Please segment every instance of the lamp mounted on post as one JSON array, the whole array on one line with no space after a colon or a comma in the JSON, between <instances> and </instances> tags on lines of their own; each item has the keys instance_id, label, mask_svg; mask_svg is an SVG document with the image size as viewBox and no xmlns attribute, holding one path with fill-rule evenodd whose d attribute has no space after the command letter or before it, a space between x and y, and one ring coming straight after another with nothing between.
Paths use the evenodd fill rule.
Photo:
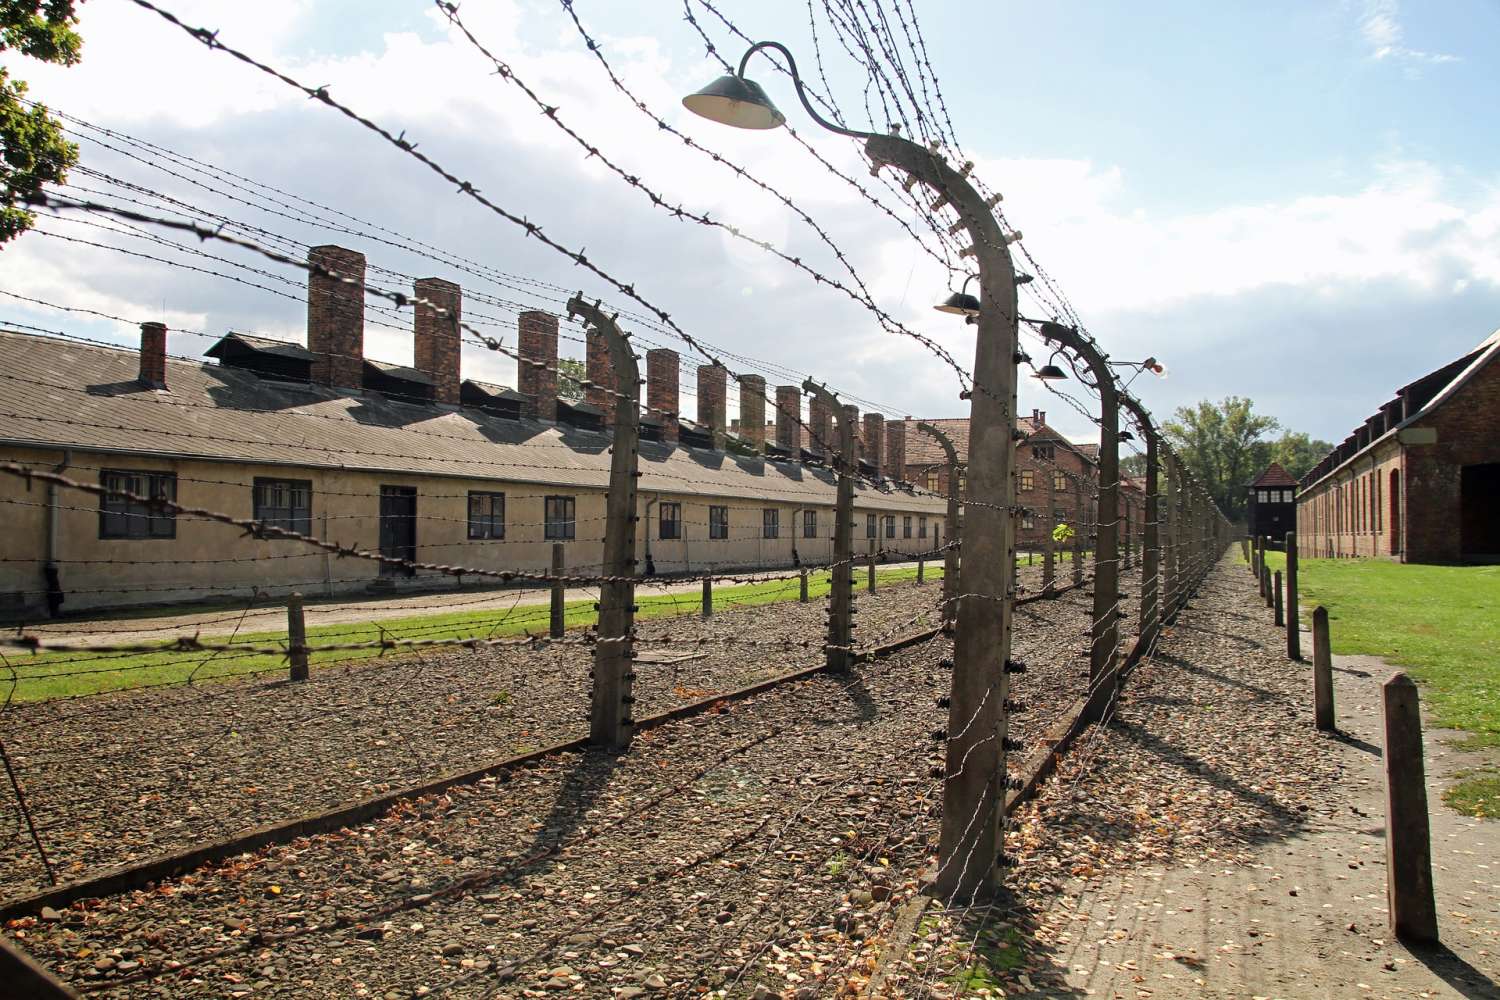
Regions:
<instances>
[{"instance_id":1,"label":"lamp mounted on post","mask_svg":"<svg viewBox=\"0 0 1500 1000\"><path fill-rule=\"evenodd\" d=\"M972 243L966 253L978 261L979 295L970 296L965 286L937 309L962 316L977 327L967 475L970 494L986 498L967 512L959 575L949 720L946 740L942 827L932 890L944 899L986 897L997 889L1003 864L1003 811L1006 787L1007 698L1014 585L1014 523L1017 513L1012 475L1016 402L1017 286L1027 279L1016 274L1008 246L1021 236L1003 232L991 205L967 180L968 169L954 170L938 152L898 136L854 131L827 121L811 106L791 52L778 42L756 42L746 52L735 75L722 77L682 101L685 107L704 118L743 129L774 129L786 121L762 87L743 75L752 54L770 48L785 57L799 99L811 118L829 132L862 140L874 174L888 165L904 172L908 189L920 182L934 194L933 207L951 206Z\"/></svg>"}]
</instances>

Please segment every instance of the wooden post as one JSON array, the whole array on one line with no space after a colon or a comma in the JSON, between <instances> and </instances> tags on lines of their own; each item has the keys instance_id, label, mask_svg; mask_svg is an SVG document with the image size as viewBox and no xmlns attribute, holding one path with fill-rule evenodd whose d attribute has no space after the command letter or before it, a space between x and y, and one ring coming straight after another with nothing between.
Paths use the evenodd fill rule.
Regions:
<instances>
[{"instance_id":1,"label":"wooden post","mask_svg":"<svg viewBox=\"0 0 1500 1000\"><path fill-rule=\"evenodd\" d=\"M1043 561L1042 588L1043 592L1049 591L1054 587L1056 558L1055 553L1056 547L1052 532L1057 524L1055 498L1050 509L1043 541Z\"/></svg>"},{"instance_id":2,"label":"wooden post","mask_svg":"<svg viewBox=\"0 0 1500 1000\"><path fill-rule=\"evenodd\" d=\"M1314 609L1312 618L1315 719L1316 728L1321 731L1332 732L1336 730L1334 712L1334 698L1328 613L1323 606Z\"/></svg>"},{"instance_id":3,"label":"wooden post","mask_svg":"<svg viewBox=\"0 0 1500 1000\"><path fill-rule=\"evenodd\" d=\"M1436 943L1439 939L1431 865L1429 820L1425 784L1422 731L1417 687L1404 672L1397 672L1382 685L1384 716L1384 760L1386 780L1386 835L1389 926L1402 941L1417 943Z\"/></svg>"},{"instance_id":4,"label":"wooden post","mask_svg":"<svg viewBox=\"0 0 1500 1000\"><path fill-rule=\"evenodd\" d=\"M806 568L799 569L799 599L800 603L808 603L809 599L808 582L808 572Z\"/></svg>"},{"instance_id":5,"label":"wooden post","mask_svg":"<svg viewBox=\"0 0 1500 1000\"><path fill-rule=\"evenodd\" d=\"M1275 571L1274 576L1273 590L1274 596L1274 624L1279 627L1285 626L1283 602L1283 583L1281 571Z\"/></svg>"},{"instance_id":6,"label":"wooden post","mask_svg":"<svg viewBox=\"0 0 1500 1000\"><path fill-rule=\"evenodd\" d=\"M1268 583L1265 565L1262 559L1259 564L1259 568L1257 572L1258 580L1258 587L1259 595L1263 600L1267 600L1268 607L1269 605Z\"/></svg>"},{"instance_id":7,"label":"wooden post","mask_svg":"<svg viewBox=\"0 0 1500 1000\"><path fill-rule=\"evenodd\" d=\"M290 668L290 681L306 681L309 676L309 659L307 650L303 601L303 595L293 592L287 600L288 626L288 641Z\"/></svg>"},{"instance_id":8,"label":"wooden post","mask_svg":"<svg viewBox=\"0 0 1500 1000\"><path fill-rule=\"evenodd\" d=\"M551 573L552 578L550 600L550 629L549 633L552 638L562 638L565 633L565 585L561 578L565 570L565 548L563 542L554 542L552 546Z\"/></svg>"},{"instance_id":9,"label":"wooden post","mask_svg":"<svg viewBox=\"0 0 1500 1000\"><path fill-rule=\"evenodd\" d=\"M919 585L924 582L925 564L925 559L919 558L917 562L916 581Z\"/></svg>"},{"instance_id":10,"label":"wooden post","mask_svg":"<svg viewBox=\"0 0 1500 1000\"><path fill-rule=\"evenodd\" d=\"M1295 661L1301 659L1300 646L1300 619L1298 589L1298 557L1297 536L1295 532L1287 532L1286 537L1286 608L1287 652L1288 658Z\"/></svg>"},{"instance_id":11,"label":"wooden post","mask_svg":"<svg viewBox=\"0 0 1500 1000\"><path fill-rule=\"evenodd\" d=\"M868 556L868 576L867 589L870 594L876 592L876 557L873 553Z\"/></svg>"},{"instance_id":12,"label":"wooden post","mask_svg":"<svg viewBox=\"0 0 1500 1000\"><path fill-rule=\"evenodd\" d=\"M582 315L589 339L603 337L614 376L614 413L609 488L606 501L602 575L607 578L601 582L590 718L590 743L611 751L627 750L634 734L633 706L634 654L632 637L635 607L636 548L639 404L640 379L637 363L626 336L619 330L612 316L583 301L580 293L568 301L569 316Z\"/></svg>"},{"instance_id":13,"label":"wooden post","mask_svg":"<svg viewBox=\"0 0 1500 1000\"><path fill-rule=\"evenodd\" d=\"M703 619L711 618L713 614L713 595L712 578L706 577L702 580L701 615Z\"/></svg>"}]
</instances>

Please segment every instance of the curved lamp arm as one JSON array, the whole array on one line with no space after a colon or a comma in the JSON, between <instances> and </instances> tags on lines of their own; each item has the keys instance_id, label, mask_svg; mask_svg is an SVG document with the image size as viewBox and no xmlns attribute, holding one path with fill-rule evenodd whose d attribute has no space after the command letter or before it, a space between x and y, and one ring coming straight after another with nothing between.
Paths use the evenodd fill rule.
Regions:
<instances>
[{"instance_id":1,"label":"curved lamp arm","mask_svg":"<svg viewBox=\"0 0 1500 1000\"><path fill-rule=\"evenodd\" d=\"M793 54L783 44L773 41L761 41L753 44L742 57L736 75L743 78L747 64L752 55L762 49L773 49L785 57L789 64L790 74L798 97L804 108L817 124L832 132L858 139L869 139L874 133L851 130L831 122L821 116L814 108L807 97Z\"/></svg>"}]
</instances>

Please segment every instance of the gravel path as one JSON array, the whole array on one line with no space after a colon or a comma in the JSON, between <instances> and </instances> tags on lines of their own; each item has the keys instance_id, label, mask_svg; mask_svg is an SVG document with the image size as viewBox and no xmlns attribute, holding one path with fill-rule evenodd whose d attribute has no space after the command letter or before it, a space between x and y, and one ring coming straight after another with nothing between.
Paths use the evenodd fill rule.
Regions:
<instances>
[{"instance_id":1,"label":"gravel path","mask_svg":"<svg viewBox=\"0 0 1500 1000\"><path fill-rule=\"evenodd\" d=\"M60 974L112 996L542 996L560 993L602 997L687 996L721 988L731 995L824 996L836 981L863 974L863 942L888 922L892 906L911 892L936 830L933 729L943 723L934 697L946 693L948 642L940 637L839 677L823 675L645 733L627 756L566 753L506 775L405 804L374 822L234 859L141 893L81 904L52 920L20 920L11 928L26 948ZM1081 592L1023 607L1018 617L1014 652L1030 664L1014 695L1032 707L1014 718L1012 731L1022 741L1038 736L1083 691L1088 597ZM716 616L711 627L745 631L794 610L783 607ZM582 705L582 679L570 704ZM865 599L863 625L875 616Z\"/></svg>"},{"instance_id":2,"label":"gravel path","mask_svg":"<svg viewBox=\"0 0 1500 1000\"><path fill-rule=\"evenodd\" d=\"M540 649L445 650L316 669L306 684L245 681L112 694L79 701L15 704L0 716L0 733L28 794L44 845L61 877L67 880L241 832L584 734L591 651L580 644L556 644ZM641 635L670 642L639 647L674 663L638 664L636 712L647 715L817 662L826 606L819 601L743 608L721 606L710 620L689 617L641 622ZM859 596L856 642L869 645L933 625L940 584L890 586ZM48 884L44 870L17 814L9 836L0 843L0 896L13 896ZM1065 628L1081 638L1085 629L1081 593L1054 603L1074 617ZM787 638L810 648L727 644L727 640L768 642ZM1021 583L1039 583L1039 571L1021 570Z\"/></svg>"}]
</instances>

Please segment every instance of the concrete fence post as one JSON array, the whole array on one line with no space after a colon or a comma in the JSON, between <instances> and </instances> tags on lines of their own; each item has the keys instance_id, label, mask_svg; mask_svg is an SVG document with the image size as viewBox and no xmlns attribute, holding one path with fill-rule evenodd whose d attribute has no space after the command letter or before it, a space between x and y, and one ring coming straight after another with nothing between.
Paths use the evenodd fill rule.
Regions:
<instances>
[{"instance_id":1,"label":"concrete fence post","mask_svg":"<svg viewBox=\"0 0 1500 1000\"><path fill-rule=\"evenodd\" d=\"M799 570L799 599L800 603L808 603L809 599L809 594L808 573L807 569L803 568Z\"/></svg>"},{"instance_id":2,"label":"concrete fence post","mask_svg":"<svg viewBox=\"0 0 1500 1000\"><path fill-rule=\"evenodd\" d=\"M290 668L290 681L306 681L309 676L309 657L307 648L304 611L302 594L294 592L288 598L287 604L288 624L288 644Z\"/></svg>"},{"instance_id":3,"label":"concrete fence post","mask_svg":"<svg viewBox=\"0 0 1500 1000\"><path fill-rule=\"evenodd\" d=\"M1386 783L1386 834L1389 925L1399 939L1408 942L1435 943L1439 939L1431 865L1429 818L1425 785L1422 732L1418 692L1414 682L1403 672L1397 672L1382 685L1384 717L1384 760Z\"/></svg>"},{"instance_id":4,"label":"concrete fence post","mask_svg":"<svg viewBox=\"0 0 1500 1000\"><path fill-rule=\"evenodd\" d=\"M565 633L565 606L566 588L561 578L565 570L565 545L561 542L554 542L552 546L551 561L550 626L549 634L553 638L561 638Z\"/></svg>"},{"instance_id":5,"label":"concrete fence post","mask_svg":"<svg viewBox=\"0 0 1500 1000\"><path fill-rule=\"evenodd\" d=\"M919 584L924 583L925 560L920 557L917 562L916 577L916 582Z\"/></svg>"},{"instance_id":6,"label":"concrete fence post","mask_svg":"<svg viewBox=\"0 0 1500 1000\"><path fill-rule=\"evenodd\" d=\"M705 619L711 618L713 614L713 585L711 577L706 577L702 580L701 597L701 616Z\"/></svg>"},{"instance_id":7,"label":"concrete fence post","mask_svg":"<svg viewBox=\"0 0 1500 1000\"><path fill-rule=\"evenodd\" d=\"M638 454L641 381L637 361L626 338L612 316L600 310L598 301L589 305L579 293L568 300L568 317L582 316L591 347L602 339L613 374L613 419L609 490L606 499L602 576L597 627L598 641L594 648L590 719L590 743L613 752L629 749L634 730L633 710L635 581L639 575L636 558Z\"/></svg>"},{"instance_id":8,"label":"concrete fence post","mask_svg":"<svg viewBox=\"0 0 1500 1000\"><path fill-rule=\"evenodd\" d=\"M856 430L852 416L837 397L825 387L807 377L802 388L837 421L837 456L833 463L837 472L835 519L825 652L825 662L831 670L846 670L851 662L849 650L853 641L853 510Z\"/></svg>"},{"instance_id":9,"label":"concrete fence post","mask_svg":"<svg viewBox=\"0 0 1500 1000\"><path fill-rule=\"evenodd\" d=\"M1316 728L1321 731L1335 732L1334 701L1328 612L1323 606L1314 609L1312 618L1315 718Z\"/></svg>"},{"instance_id":10,"label":"concrete fence post","mask_svg":"<svg viewBox=\"0 0 1500 1000\"><path fill-rule=\"evenodd\" d=\"M1288 532L1286 536L1286 605L1287 657L1293 661L1301 659L1300 638L1300 619L1298 589L1298 556L1297 537L1295 532Z\"/></svg>"},{"instance_id":11,"label":"concrete fence post","mask_svg":"<svg viewBox=\"0 0 1500 1000\"><path fill-rule=\"evenodd\" d=\"M1274 624L1279 627L1285 626L1283 599L1283 580L1281 571L1275 571L1274 576L1273 592L1274 596Z\"/></svg>"},{"instance_id":12,"label":"concrete fence post","mask_svg":"<svg viewBox=\"0 0 1500 1000\"><path fill-rule=\"evenodd\" d=\"M867 565L867 571L868 577L867 586L868 592L873 593L876 591L876 557L873 553L868 556Z\"/></svg>"}]
</instances>

